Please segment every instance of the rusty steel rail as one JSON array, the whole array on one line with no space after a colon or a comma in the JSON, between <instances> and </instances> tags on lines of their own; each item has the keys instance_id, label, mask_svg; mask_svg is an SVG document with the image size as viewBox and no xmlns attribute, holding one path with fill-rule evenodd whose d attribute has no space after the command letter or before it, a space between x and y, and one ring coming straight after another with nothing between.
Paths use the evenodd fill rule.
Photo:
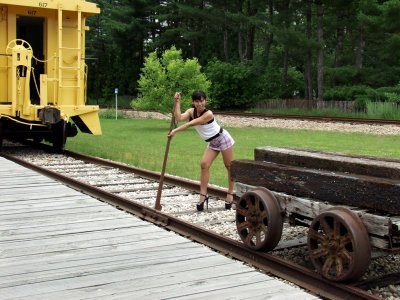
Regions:
<instances>
[{"instance_id":1,"label":"rusty steel rail","mask_svg":"<svg viewBox=\"0 0 400 300\"><path fill-rule=\"evenodd\" d=\"M97 164L118 168L125 171L136 174L142 177L153 180L158 181L160 180L160 173L158 172L151 171L132 166L100 158L78 153L72 151L66 150L65 154L74 158ZM199 192L200 188L200 184L198 182L191 180L177 177L166 174L164 177L164 183L182 187L189 190ZM220 197L225 197L227 193L227 189L217 187L209 186L208 189L208 193L213 196Z\"/></svg>"},{"instance_id":2,"label":"rusty steel rail","mask_svg":"<svg viewBox=\"0 0 400 300\"><path fill-rule=\"evenodd\" d=\"M265 272L292 282L314 294L331 299L382 299L378 297L354 286L345 284L340 284L326 280L313 271L301 266L270 254L251 250L241 243L180 219L168 214L143 205L139 203L111 193L77 180L44 168L38 166L18 158L5 154L0 154L5 158L50 177L60 181L73 188L114 206L124 210L152 223L178 233L192 240L208 246L213 249L254 266ZM68 152L69 155L79 158L109 166L112 166L131 171L134 170L138 175L149 178L156 179L159 174L155 172L151 172L144 170L127 166L120 164L75 153ZM179 179L166 176L166 180L172 182ZM193 186L190 182L183 185Z\"/></svg>"},{"instance_id":3,"label":"rusty steel rail","mask_svg":"<svg viewBox=\"0 0 400 300\"><path fill-rule=\"evenodd\" d=\"M324 122L335 122L352 123L371 124L388 125L388 124L400 126L400 120L388 119L357 118L349 117L320 116L302 115L271 114L265 113L253 113L237 112L233 112L213 111L214 114L218 114L228 116L247 117L264 118L287 119L304 120Z\"/></svg>"},{"instance_id":4,"label":"rusty steel rail","mask_svg":"<svg viewBox=\"0 0 400 300\"><path fill-rule=\"evenodd\" d=\"M354 123L364 124L391 125L396 125L400 126L400 120L392 119L361 118L351 117L320 116L302 115L285 114L261 113L241 112L219 111L214 111L213 109L213 113L217 115L230 116L254 118L263 118L284 119L305 120L321 122L331 122ZM127 106L122 106L118 108L121 110L132 110L132 108ZM106 108L105 106L101 106L101 108Z\"/></svg>"}]
</instances>

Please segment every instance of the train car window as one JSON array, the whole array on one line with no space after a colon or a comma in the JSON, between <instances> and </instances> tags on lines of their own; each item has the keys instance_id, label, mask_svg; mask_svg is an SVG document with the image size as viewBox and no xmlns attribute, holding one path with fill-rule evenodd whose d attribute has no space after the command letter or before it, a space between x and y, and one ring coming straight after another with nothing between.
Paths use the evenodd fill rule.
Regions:
<instances>
[{"instance_id":1,"label":"train car window","mask_svg":"<svg viewBox=\"0 0 400 300\"><path fill-rule=\"evenodd\" d=\"M44 60L44 41L45 19L40 17L22 16L18 16L17 21L17 39L22 39L28 42L31 46L33 50L33 55L40 60ZM38 62L34 59L32 61L32 66L34 69L34 74L39 91L40 91L40 74L44 74L44 63ZM35 85L33 74L31 74L30 85L30 96L32 104L40 104L40 99L37 91Z\"/></svg>"}]
</instances>

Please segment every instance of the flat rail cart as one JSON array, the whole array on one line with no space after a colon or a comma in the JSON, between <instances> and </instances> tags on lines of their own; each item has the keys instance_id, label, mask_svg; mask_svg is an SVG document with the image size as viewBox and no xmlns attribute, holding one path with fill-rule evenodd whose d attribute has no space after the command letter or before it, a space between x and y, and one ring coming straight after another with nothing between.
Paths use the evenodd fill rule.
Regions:
<instances>
[{"instance_id":1,"label":"flat rail cart","mask_svg":"<svg viewBox=\"0 0 400 300\"><path fill-rule=\"evenodd\" d=\"M101 130L98 114L98 106L86 104L87 65L85 63L85 32L89 29L85 23L87 17L101 13L96 4L80 0L0 0L0 148L3 137L18 138L31 138L39 141L44 139L52 143L59 150L64 151L66 139L77 134L77 127L83 132L99 135Z\"/></svg>"},{"instance_id":2,"label":"flat rail cart","mask_svg":"<svg viewBox=\"0 0 400 300\"><path fill-rule=\"evenodd\" d=\"M308 227L307 238L308 253L316 271L326 278L333 281L354 281L360 278L369 266L371 254L382 255L392 254L400 251L400 160L322 151L318 151L290 148L261 147L255 149L254 160L233 160L231 167L232 180L236 182L236 193L240 198L236 205L236 224L239 235L245 245L253 249L268 251L273 250L280 241L285 218L292 226L299 225Z\"/></svg>"}]
</instances>

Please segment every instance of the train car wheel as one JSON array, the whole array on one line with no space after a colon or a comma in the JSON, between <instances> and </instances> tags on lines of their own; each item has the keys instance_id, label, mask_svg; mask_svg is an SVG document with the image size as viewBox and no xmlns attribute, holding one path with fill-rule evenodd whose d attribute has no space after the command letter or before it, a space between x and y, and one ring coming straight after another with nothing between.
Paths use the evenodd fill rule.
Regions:
<instances>
[{"instance_id":1,"label":"train car wheel","mask_svg":"<svg viewBox=\"0 0 400 300\"><path fill-rule=\"evenodd\" d=\"M354 281L361 277L365 272L370 262L371 250L368 233L364 225L358 216L349 209L339 207L330 209L322 213L315 218L310 226L308 234L308 248L311 259L317 271L324 277L333 281Z\"/></svg>"},{"instance_id":2,"label":"train car wheel","mask_svg":"<svg viewBox=\"0 0 400 300\"><path fill-rule=\"evenodd\" d=\"M67 136L67 128L66 123L63 119L61 121L53 125L53 146L56 152L60 153L64 153L65 151L65 147Z\"/></svg>"},{"instance_id":3,"label":"train car wheel","mask_svg":"<svg viewBox=\"0 0 400 300\"><path fill-rule=\"evenodd\" d=\"M283 224L283 220L280 207L278 202L271 192L265 188L260 187L246 193L241 197L236 206L236 224L239 235L246 246L255 250L272 250L278 243L281 237Z\"/></svg>"}]
</instances>

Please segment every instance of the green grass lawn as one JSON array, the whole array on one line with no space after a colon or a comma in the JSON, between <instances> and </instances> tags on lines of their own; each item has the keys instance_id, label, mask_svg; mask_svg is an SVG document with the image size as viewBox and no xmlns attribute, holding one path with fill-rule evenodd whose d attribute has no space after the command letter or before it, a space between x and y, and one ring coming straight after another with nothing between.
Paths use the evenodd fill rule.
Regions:
<instances>
[{"instance_id":1,"label":"green grass lawn","mask_svg":"<svg viewBox=\"0 0 400 300\"><path fill-rule=\"evenodd\" d=\"M66 149L78 152L122 162L145 169L161 172L167 141L167 135L170 125L170 121L166 120L142 119L121 119L117 120L107 119L101 119L103 136L96 136L80 133L75 137L67 140ZM300 130L292 130L276 128L227 128L236 142L234 146L234 159L254 159L254 148L262 146L291 147L331 151L385 157L400 158L400 136L377 135L358 133L351 133L324 131ZM200 161L207 143L203 141L194 129L194 127L175 135L171 142L166 170L166 173L196 180L200 180ZM210 183L225 187L227 187L226 170L220 155L212 165Z\"/></svg>"}]
</instances>

